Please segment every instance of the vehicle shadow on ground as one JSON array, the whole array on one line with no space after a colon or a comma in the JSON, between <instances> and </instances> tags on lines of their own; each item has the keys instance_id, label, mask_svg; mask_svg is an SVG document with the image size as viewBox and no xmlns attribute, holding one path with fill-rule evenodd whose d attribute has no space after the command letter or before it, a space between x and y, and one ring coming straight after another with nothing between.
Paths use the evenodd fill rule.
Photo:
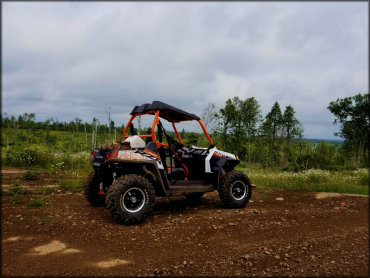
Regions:
<instances>
[{"instance_id":1,"label":"vehicle shadow on ground","mask_svg":"<svg viewBox=\"0 0 370 278\"><path fill-rule=\"evenodd\" d=\"M203 198L200 200L192 201L187 199L183 197L178 197L174 198L158 198L153 211L153 215L159 215L168 212L178 212L180 213L190 209L200 208L203 210L213 210L223 208L221 201L217 201L212 199L207 198Z\"/></svg>"}]
</instances>

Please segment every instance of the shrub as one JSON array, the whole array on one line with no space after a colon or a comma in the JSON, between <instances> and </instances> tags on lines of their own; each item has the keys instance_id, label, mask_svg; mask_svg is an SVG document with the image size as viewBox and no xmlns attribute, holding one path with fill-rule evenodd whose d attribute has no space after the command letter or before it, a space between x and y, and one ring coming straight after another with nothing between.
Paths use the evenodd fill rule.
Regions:
<instances>
[{"instance_id":1,"label":"shrub","mask_svg":"<svg viewBox=\"0 0 370 278\"><path fill-rule=\"evenodd\" d=\"M83 152L71 154L69 153L54 153L46 151L42 151L38 149L10 149L2 153L2 161L3 165L14 167L25 168L39 168L48 169L54 171L63 171L67 170L87 172L91 167L89 157L89 152ZM26 179L30 178L31 179L35 178L33 174L26 173L27 177Z\"/></svg>"},{"instance_id":2,"label":"shrub","mask_svg":"<svg viewBox=\"0 0 370 278\"><path fill-rule=\"evenodd\" d=\"M21 183L17 180L13 182L10 187L9 190L4 192L6 195L10 195L10 203L14 205L19 204L20 202L18 198L18 195L24 193L25 193L25 191L22 187Z\"/></svg>"},{"instance_id":3,"label":"shrub","mask_svg":"<svg viewBox=\"0 0 370 278\"><path fill-rule=\"evenodd\" d=\"M20 184L19 180L15 180L11 185L8 191L8 194L11 195L15 195L20 194L24 192L24 188L23 190L21 183Z\"/></svg>"},{"instance_id":4,"label":"shrub","mask_svg":"<svg viewBox=\"0 0 370 278\"><path fill-rule=\"evenodd\" d=\"M24 179L27 180L37 180L38 178L38 176L36 172L31 171L27 171L23 176Z\"/></svg>"},{"instance_id":5,"label":"shrub","mask_svg":"<svg viewBox=\"0 0 370 278\"><path fill-rule=\"evenodd\" d=\"M44 206L45 202L40 198L34 198L33 200L32 198L28 204L28 206L33 207L37 207Z\"/></svg>"},{"instance_id":6,"label":"shrub","mask_svg":"<svg viewBox=\"0 0 370 278\"><path fill-rule=\"evenodd\" d=\"M355 170L354 174L358 183L359 184L364 186L369 185L369 173L367 169L360 169L356 171Z\"/></svg>"},{"instance_id":7,"label":"shrub","mask_svg":"<svg viewBox=\"0 0 370 278\"><path fill-rule=\"evenodd\" d=\"M323 183L327 181L328 181L330 174L328 171L326 171L315 169L311 169L303 172L307 177L307 181L311 183Z\"/></svg>"},{"instance_id":8,"label":"shrub","mask_svg":"<svg viewBox=\"0 0 370 278\"><path fill-rule=\"evenodd\" d=\"M74 154L66 153L57 153L53 155L54 158L52 163L50 166L52 170L61 171L70 170L77 171L81 170L82 171L86 171L86 170L91 168L89 157L89 153L87 152L83 152Z\"/></svg>"},{"instance_id":9,"label":"shrub","mask_svg":"<svg viewBox=\"0 0 370 278\"><path fill-rule=\"evenodd\" d=\"M78 179L74 179L72 180L66 180L62 181L59 187L59 188L63 190L67 190L78 191L82 189L83 185L83 184L82 180Z\"/></svg>"},{"instance_id":10,"label":"shrub","mask_svg":"<svg viewBox=\"0 0 370 278\"><path fill-rule=\"evenodd\" d=\"M19 167L28 167L33 166L46 167L48 163L50 160L50 154L47 152L43 152L39 150L35 149L9 149L2 154L4 164L8 166Z\"/></svg>"}]
</instances>

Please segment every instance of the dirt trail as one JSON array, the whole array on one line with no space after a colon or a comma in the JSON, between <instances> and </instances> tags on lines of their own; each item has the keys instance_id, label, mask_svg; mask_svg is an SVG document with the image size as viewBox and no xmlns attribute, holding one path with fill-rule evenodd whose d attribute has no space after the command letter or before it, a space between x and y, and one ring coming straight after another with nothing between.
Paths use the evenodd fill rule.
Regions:
<instances>
[{"instance_id":1,"label":"dirt trail","mask_svg":"<svg viewBox=\"0 0 370 278\"><path fill-rule=\"evenodd\" d=\"M62 172L56 173L51 173L46 171L40 170L27 170L12 168L6 169L1 169L1 187L4 189L8 189L15 181L19 181L22 185L23 188L32 190L37 188L44 187L53 187L57 186L61 179L66 178L67 174ZM25 178L26 173L30 173L30 172L34 175L34 179Z\"/></svg>"},{"instance_id":2,"label":"dirt trail","mask_svg":"<svg viewBox=\"0 0 370 278\"><path fill-rule=\"evenodd\" d=\"M45 195L46 206L41 207L27 207L30 196L24 195L21 204L13 205L4 197L2 209L2 276L171 276L362 276L367 277L369 269L368 197L333 195L329 198L317 199L316 193L270 189L254 192L251 203L244 209L229 210L224 209L216 193L208 193L199 205L191 205L182 198L172 200L158 199L154 213L146 222L135 226L124 226L113 223L107 210L90 206L81 193L56 193Z\"/></svg>"}]
</instances>

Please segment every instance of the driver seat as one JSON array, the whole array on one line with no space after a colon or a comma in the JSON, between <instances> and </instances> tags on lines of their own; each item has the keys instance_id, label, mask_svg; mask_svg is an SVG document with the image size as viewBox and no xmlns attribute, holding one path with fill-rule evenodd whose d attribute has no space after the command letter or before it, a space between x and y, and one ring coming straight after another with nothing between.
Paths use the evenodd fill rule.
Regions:
<instances>
[{"instance_id":1,"label":"driver seat","mask_svg":"<svg viewBox=\"0 0 370 278\"><path fill-rule=\"evenodd\" d=\"M167 174L169 179L176 180L187 180L187 178L189 171L187 167L183 162L176 151L176 149L181 148L183 144L180 144L168 135L167 134L164 129L161 123L160 121L158 125L158 130L160 134L163 133L166 137L168 144L168 148L170 152L174 155L175 159L174 167L172 167L172 162L170 167L167 168ZM163 149L161 157L163 157L164 150L162 146L160 149Z\"/></svg>"}]
</instances>

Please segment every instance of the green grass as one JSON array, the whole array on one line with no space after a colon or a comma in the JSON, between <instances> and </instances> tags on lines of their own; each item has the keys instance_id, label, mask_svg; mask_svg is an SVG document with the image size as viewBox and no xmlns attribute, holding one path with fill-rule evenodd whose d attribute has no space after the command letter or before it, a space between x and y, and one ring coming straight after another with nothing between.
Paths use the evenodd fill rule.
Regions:
<instances>
[{"instance_id":1,"label":"green grass","mask_svg":"<svg viewBox=\"0 0 370 278\"><path fill-rule=\"evenodd\" d=\"M48 216L47 215L43 215L40 219L42 224L46 224L50 222L50 220Z\"/></svg>"},{"instance_id":2,"label":"green grass","mask_svg":"<svg viewBox=\"0 0 370 278\"><path fill-rule=\"evenodd\" d=\"M66 180L62 181L58 188L65 191L78 191L82 190L83 184L83 180L78 178L70 180Z\"/></svg>"},{"instance_id":3,"label":"green grass","mask_svg":"<svg viewBox=\"0 0 370 278\"><path fill-rule=\"evenodd\" d=\"M24 189L22 185L19 180L15 180L10 186L9 189L5 190L2 189L2 194L5 195L12 196L16 196L20 194L27 194L28 192L28 190Z\"/></svg>"},{"instance_id":4,"label":"green grass","mask_svg":"<svg viewBox=\"0 0 370 278\"><path fill-rule=\"evenodd\" d=\"M48 186L46 187L42 187L33 191L34 194L44 194L42 193L48 194L54 192L59 189L59 186Z\"/></svg>"},{"instance_id":5,"label":"green grass","mask_svg":"<svg viewBox=\"0 0 370 278\"><path fill-rule=\"evenodd\" d=\"M5 196L9 196L9 201L12 205L16 205L21 203L21 202L18 197L21 194L28 194L29 192L23 188L21 182L20 184L19 180L15 180L11 185L9 189L5 190L2 189L2 195Z\"/></svg>"},{"instance_id":6,"label":"green grass","mask_svg":"<svg viewBox=\"0 0 370 278\"><path fill-rule=\"evenodd\" d=\"M42 199L38 197L31 199L28 204L28 206L33 207L38 207L43 206L45 205L45 201Z\"/></svg>"},{"instance_id":7,"label":"green grass","mask_svg":"<svg viewBox=\"0 0 370 278\"><path fill-rule=\"evenodd\" d=\"M356 194L369 195L369 174L367 169L361 169L354 171L333 172L321 170L313 169L299 173L276 171L260 169L239 168L237 169L248 175L252 183L258 186L263 186L281 188L292 190L302 190L324 192L351 193Z\"/></svg>"}]
</instances>

